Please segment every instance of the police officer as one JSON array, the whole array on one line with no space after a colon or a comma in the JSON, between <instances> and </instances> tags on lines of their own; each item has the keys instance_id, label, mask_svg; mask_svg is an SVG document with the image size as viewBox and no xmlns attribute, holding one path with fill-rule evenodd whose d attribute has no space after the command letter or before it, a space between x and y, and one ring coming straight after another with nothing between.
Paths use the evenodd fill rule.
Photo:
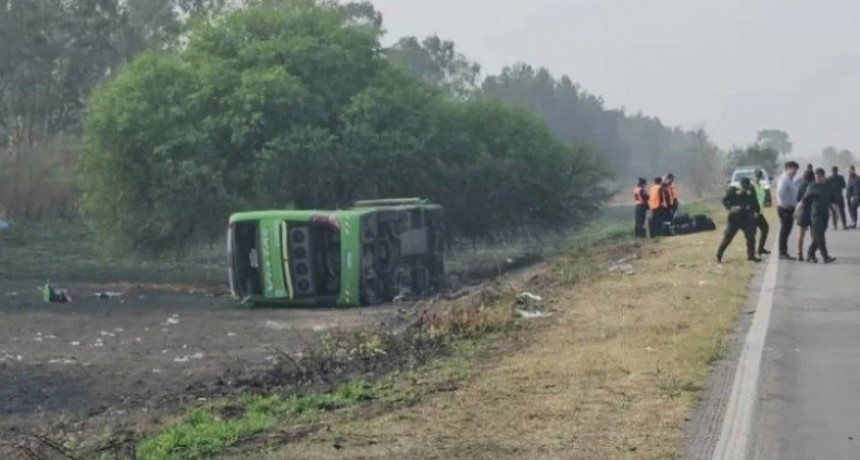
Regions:
<instances>
[{"instance_id":1,"label":"police officer","mask_svg":"<svg viewBox=\"0 0 860 460\"><path fill-rule=\"evenodd\" d=\"M828 185L832 188L832 196L833 204L836 210L833 214L833 222L834 230L838 229L838 218L840 218L844 229L847 230L845 203L843 193L846 188L846 181L844 177L840 175L838 166L832 166L832 174L827 180Z\"/></svg>"},{"instance_id":2,"label":"police officer","mask_svg":"<svg viewBox=\"0 0 860 460\"><path fill-rule=\"evenodd\" d=\"M834 205L834 197L835 189L829 184L824 169L818 168L815 172L815 182L810 185L803 198L802 205L811 210L812 243L808 250L807 261L811 263L817 263L816 252L820 252L825 264L835 262L835 258L830 257L826 245L825 234L828 227L831 209Z\"/></svg>"},{"instance_id":3,"label":"police officer","mask_svg":"<svg viewBox=\"0 0 860 460\"><path fill-rule=\"evenodd\" d=\"M647 233L645 227L649 205L649 196L645 188L647 184L646 178L639 178L637 186L634 188L635 216L635 224L634 231L635 237L639 238L646 237Z\"/></svg>"},{"instance_id":4,"label":"police officer","mask_svg":"<svg viewBox=\"0 0 860 460\"><path fill-rule=\"evenodd\" d=\"M718 263L722 263L723 254L739 230L742 231L746 240L747 254L747 260L755 262L760 262L755 253L755 242L756 220L761 211L756 195L749 178L744 177L741 181L741 188L730 187L723 199L722 203L729 212L727 219L727 227L722 241L717 251L716 258Z\"/></svg>"}]
</instances>

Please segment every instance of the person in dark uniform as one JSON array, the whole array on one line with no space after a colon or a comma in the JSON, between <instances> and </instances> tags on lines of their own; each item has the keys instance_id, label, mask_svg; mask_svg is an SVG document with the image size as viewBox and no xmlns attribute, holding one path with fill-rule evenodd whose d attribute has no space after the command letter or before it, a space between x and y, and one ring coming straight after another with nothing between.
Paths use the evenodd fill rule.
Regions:
<instances>
[{"instance_id":1,"label":"person in dark uniform","mask_svg":"<svg viewBox=\"0 0 860 460\"><path fill-rule=\"evenodd\" d=\"M825 171L820 168L815 171L815 182L810 185L802 200L803 206L809 208L811 217L812 241L807 254L807 261L811 263L817 263L816 252L820 252L824 263L828 264L837 260L829 255L826 245L825 234L829 224L831 209L835 200L833 196L835 192L833 187L828 182Z\"/></svg>"},{"instance_id":2,"label":"person in dark uniform","mask_svg":"<svg viewBox=\"0 0 860 460\"><path fill-rule=\"evenodd\" d=\"M808 230L811 225L811 210L808 206L804 206L802 200L811 184L815 183L815 176L814 171L806 170L798 186L797 198L798 206L795 213L795 218L799 229L798 242L798 261L804 261L804 241Z\"/></svg>"},{"instance_id":3,"label":"person in dark uniform","mask_svg":"<svg viewBox=\"0 0 860 460\"><path fill-rule=\"evenodd\" d=\"M747 254L747 260L755 262L761 261L755 253L756 218L761 211L755 191L749 178L742 178L740 188L730 186L721 203L728 210L727 225L723 239L717 250L716 257L718 263L722 263L723 254L739 230L742 231L746 240Z\"/></svg>"},{"instance_id":4,"label":"person in dark uniform","mask_svg":"<svg viewBox=\"0 0 860 460\"><path fill-rule=\"evenodd\" d=\"M647 180L639 177L637 186L634 189L635 215L635 224L634 233L636 238L642 238L647 236L647 232L645 228L649 206L649 196L646 190Z\"/></svg>"},{"instance_id":5,"label":"person in dark uniform","mask_svg":"<svg viewBox=\"0 0 860 460\"><path fill-rule=\"evenodd\" d=\"M849 228L857 229L858 220L858 207L860 207L860 176L857 175L855 167L852 164L849 168L848 178L846 192L846 200L848 208L848 212L852 222Z\"/></svg>"},{"instance_id":6,"label":"person in dark uniform","mask_svg":"<svg viewBox=\"0 0 860 460\"><path fill-rule=\"evenodd\" d=\"M847 230L845 202L843 192L846 187L846 182L844 177L840 175L838 166L832 166L832 174L827 180L828 185L832 188L832 193L833 204L837 210L833 214L833 222L834 230L838 229L838 222L837 217L841 218L841 221L844 229Z\"/></svg>"}]
</instances>

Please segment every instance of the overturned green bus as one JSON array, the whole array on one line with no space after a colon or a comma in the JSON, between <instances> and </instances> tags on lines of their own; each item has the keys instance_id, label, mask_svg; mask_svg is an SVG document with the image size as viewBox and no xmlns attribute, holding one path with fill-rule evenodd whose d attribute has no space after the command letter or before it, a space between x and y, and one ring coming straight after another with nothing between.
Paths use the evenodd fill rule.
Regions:
<instances>
[{"instance_id":1,"label":"overturned green bus","mask_svg":"<svg viewBox=\"0 0 860 460\"><path fill-rule=\"evenodd\" d=\"M229 282L234 296L253 303L289 306L349 306L372 305L388 301L399 295L421 295L439 287L443 277L442 237L443 233L443 212L442 207L417 198L358 201L350 209L334 211L296 210L274 210L237 213L229 218L228 240Z\"/></svg>"}]
</instances>

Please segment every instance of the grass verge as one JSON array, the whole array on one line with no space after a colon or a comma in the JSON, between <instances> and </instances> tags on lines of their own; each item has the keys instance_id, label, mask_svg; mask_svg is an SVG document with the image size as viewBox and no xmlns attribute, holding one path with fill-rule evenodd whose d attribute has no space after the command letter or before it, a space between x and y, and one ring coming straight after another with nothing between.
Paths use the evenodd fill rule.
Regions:
<instances>
[{"instance_id":1,"label":"grass verge","mask_svg":"<svg viewBox=\"0 0 860 460\"><path fill-rule=\"evenodd\" d=\"M730 249L725 267L713 264L713 253L721 235L717 231L626 246L634 274L608 270L614 263L591 264L589 273L600 275L574 285L568 276L583 255L576 251L551 261L539 293L556 313L548 325L538 328L525 347L502 355L456 391L429 396L417 404L357 420L347 420L269 454L269 458L618 458L676 458L682 449L683 427L699 398L711 364L723 354L735 318L743 304L754 268L745 262L741 240Z\"/></svg>"}]
</instances>

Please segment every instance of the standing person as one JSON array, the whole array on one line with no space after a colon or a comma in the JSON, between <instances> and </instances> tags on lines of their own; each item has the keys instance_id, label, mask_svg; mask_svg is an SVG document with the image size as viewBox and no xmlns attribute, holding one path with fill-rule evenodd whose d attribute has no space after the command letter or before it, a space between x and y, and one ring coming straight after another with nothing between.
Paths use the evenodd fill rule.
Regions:
<instances>
[{"instance_id":1,"label":"standing person","mask_svg":"<svg viewBox=\"0 0 860 460\"><path fill-rule=\"evenodd\" d=\"M858 207L860 207L860 176L857 175L855 167L853 165L849 167L849 171L846 192L846 200L848 207L849 216L851 217L852 223L849 228L857 229L858 219Z\"/></svg>"},{"instance_id":2,"label":"standing person","mask_svg":"<svg viewBox=\"0 0 860 460\"><path fill-rule=\"evenodd\" d=\"M634 231L635 237L641 238L648 236L645 227L647 217L649 196L645 188L648 182L643 178L639 178L637 186L634 189L635 215L635 224Z\"/></svg>"},{"instance_id":3,"label":"standing person","mask_svg":"<svg viewBox=\"0 0 860 460\"><path fill-rule=\"evenodd\" d=\"M651 214L649 229L651 239L663 235L663 225L666 221L668 205L668 196L666 188L661 177L656 177L648 193L649 197L648 201Z\"/></svg>"},{"instance_id":4,"label":"standing person","mask_svg":"<svg viewBox=\"0 0 860 460\"><path fill-rule=\"evenodd\" d=\"M802 178L799 183L796 199L798 205L795 211L795 218L799 229L798 242L798 261L804 261L804 242L805 236L811 224L811 210L809 206L805 206L802 201L809 187L815 180L815 172L806 170Z\"/></svg>"},{"instance_id":5,"label":"standing person","mask_svg":"<svg viewBox=\"0 0 860 460\"><path fill-rule=\"evenodd\" d=\"M666 174L664 181L664 185L666 185L669 197L668 208L669 213L668 220L672 221L679 207L678 194L677 188L674 181L675 177L673 173Z\"/></svg>"},{"instance_id":6,"label":"standing person","mask_svg":"<svg viewBox=\"0 0 860 460\"><path fill-rule=\"evenodd\" d=\"M754 173L753 189L754 189L759 207L759 211L755 219L755 224L761 234L759 241L757 252L759 256L771 254L765 247L769 231L769 224L763 214L764 204L766 196L766 191L764 187L761 183L763 179L763 172L757 169Z\"/></svg>"},{"instance_id":7,"label":"standing person","mask_svg":"<svg viewBox=\"0 0 860 460\"><path fill-rule=\"evenodd\" d=\"M846 187L846 182L844 177L838 173L839 169L838 166L832 166L832 175L827 179L827 183L832 189L833 194L832 199L836 210L833 214L833 222L834 230L836 230L838 226L838 222L837 217L840 217L845 230L847 230L847 226L845 208L845 200L843 194Z\"/></svg>"},{"instance_id":8,"label":"standing person","mask_svg":"<svg viewBox=\"0 0 860 460\"><path fill-rule=\"evenodd\" d=\"M778 180L777 189L777 213L780 220L780 231L778 244L779 248L779 258L783 260L795 260L788 252L788 239L794 224L794 216L797 204L798 186L795 182L794 178L799 168L799 164L793 161L785 162L785 170Z\"/></svg>"},{"instance_id":9,"label":"standing person","mask_svg":"<svg viewBox=\"0 0 860 460\"><path fill-rule=\"evenodd\" d=\"M828 264L833 262L837 259L830 257L827 249L825 235L830 219L831 210L834 200L834 188L829 184L824 169L819 168L815 172L815 181L810 185L803 198L803 206L810 207L811 213L812 243L809 248L807 255L807 261L811 263L817 263L816 252L820 252L824 263Z\"/></svg>"},{"instance_id":10,"label":"standing person","mask_svg":"<svg viewBox=\"0 0 860 460\"><path fill-rule=\"evenodd\" d=\"M741 181L741 188L730 187L722 201L723 205L729 212L727 219L727 226L723 239L718 248L716 255L717 262L722 263L724 253L738 231L742 231L746 240L747 256L747 261L760 262L755 253L755 236L756 226L755 222L760 211L759 204L749 178L745 177Z\"/></svg>"}]
</instances>

